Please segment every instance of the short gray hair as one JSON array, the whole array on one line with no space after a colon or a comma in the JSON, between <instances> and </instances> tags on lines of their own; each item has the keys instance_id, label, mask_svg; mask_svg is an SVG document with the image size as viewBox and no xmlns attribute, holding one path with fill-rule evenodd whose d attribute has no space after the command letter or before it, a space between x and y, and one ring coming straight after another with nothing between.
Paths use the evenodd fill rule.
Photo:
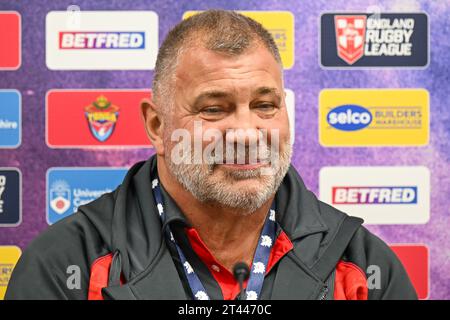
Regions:
<instances>
[{"instance_id":1,"label":"short gray hair","mask_svg":"<svg viewBox=\"0 0 450 320\"><path fill-rule=\"evenodd\" d=\"M219 10L209 10L194 15L184 20L178 24L168 33L159 50L154 73L153 86L153 94L156 101L167 95L172 94L168 90L168 79L173 76L179 57L184 49L193 43L203 45L206 49L231 55L239 55L245 52L252 45L262 44L266 47L282 68L281 58L275 42L272 36L261 24L250 18L233 11Z\"/></svg>"}]
</instances>

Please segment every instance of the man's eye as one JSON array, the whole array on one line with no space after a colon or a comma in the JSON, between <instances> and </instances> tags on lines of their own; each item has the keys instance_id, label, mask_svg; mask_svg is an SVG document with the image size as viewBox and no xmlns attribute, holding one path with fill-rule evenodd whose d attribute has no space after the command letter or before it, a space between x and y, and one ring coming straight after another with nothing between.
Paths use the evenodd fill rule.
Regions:
<instances>
[{"instance_id":1,"label":"man's eye","mask_svg":"<svg viewBox=\"0 0 450 320\"><path fill-rule=\"evenodd\" d=\"M222 112L223 111L222 108L218 107L207 107L202 110L202 114L203 113L207 115L216 115Z\"/></svg>"},{"instance_id":2,"label":"man's eye","mask_svg":"<svg viewBox=\"0 0 450 320\"><path fill-rule=\"evenodd\" d=\"M260 104L256 106L257 109L262 111L265 112L271 112L275 110L276 108L276 106L272 104L266 103L264 104Z\"/></svg>"}]
</instances>

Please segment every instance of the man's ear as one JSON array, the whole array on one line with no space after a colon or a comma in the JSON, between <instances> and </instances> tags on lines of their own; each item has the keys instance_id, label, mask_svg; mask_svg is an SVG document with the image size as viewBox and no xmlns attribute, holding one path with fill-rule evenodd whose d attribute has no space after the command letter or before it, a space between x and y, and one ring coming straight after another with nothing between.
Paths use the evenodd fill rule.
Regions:
<instances>
[{"instance_id":1,"label":"man's ear","mask_svg":"<svg viewBox=\"0 0 450 320\"><path fill-rule=\"evenodd\" d=\"M163 123L158 115L157 108L158 108L151 99L145 99L141 101L141 111L143 116L144 124L147 134L151 142L155 149L157 154L162 156L164 155L163 132Z\"/></svg>"}]
</instances>

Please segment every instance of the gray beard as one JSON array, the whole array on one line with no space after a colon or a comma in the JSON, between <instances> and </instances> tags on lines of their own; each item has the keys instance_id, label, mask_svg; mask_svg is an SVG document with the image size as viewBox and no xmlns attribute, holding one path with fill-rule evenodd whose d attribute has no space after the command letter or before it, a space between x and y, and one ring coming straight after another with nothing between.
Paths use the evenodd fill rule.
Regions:
<instances>
[{"instance_id":1,"label":"gray beard","mask_svg":"<svg viewBox=\"0 0 450 320\"><path fill-rule=\"evenodd\" d=\"M245 170L232 170L222 171L224 178L219 180L211 178L216 164L194 164L194 161L189 162L183 161L179 164L173 163L166 155L166 162L171 172L179 183L197 199L201 202L217 206L230 208L237 213L243 215L247 215L253 213L265 203L276 191L279 187L290 166L292 151L292 147L289 142L283 145L283 151L278 154L278 160L272 166L272 174L262 174L264 168L260 168ZM259 180L258 185L250 189L237 189L232 182L251 178Z\"/></svg>"}]
</instances>

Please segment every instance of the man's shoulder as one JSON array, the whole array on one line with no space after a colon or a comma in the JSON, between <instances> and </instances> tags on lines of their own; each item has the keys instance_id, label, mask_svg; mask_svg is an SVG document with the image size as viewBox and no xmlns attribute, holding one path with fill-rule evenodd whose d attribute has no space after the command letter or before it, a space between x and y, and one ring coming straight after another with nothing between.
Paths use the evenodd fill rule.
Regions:
<instances>
[{"instance_id":1,"label":"man's shoulder","mask_svg":"<svg viewBox=\"0 0 450 320\"><path fill-rule=\"evenodd\" d=\"M87 204L80 207L78 211L50 226L35 238L27 247L23 254L23 258L33 260L38 259L57 264L60 263L67 263L71 261L77 261L81 262L84 260L89 263L104 252L106 252L110 240L110 227L113 215L115 191L104 195L97 199Z\"/></svg>"},{"instance_id":2,"label":"man's shoulder","mask_svg":"<svg viewBox=\"0 0 450 320\"><path fill-rule=\"evenodd\" d=\"M397 261L397 257L387 244L380 238L364 226L362 224L357 230L349 243L346 251L346 255L349 259L358 260L359 264L366 264L371 261L376 260L382 263L388 263L393 261ZM338 229L345 217L349 216L349 215L332 206L321 201L319 201L319 206L322 218L331 229Z\"/></svg>"},{"instance_id":3,"label":"man's shoulder","mask_svg":"<svg viewBox=\"0 0 450 320\"><path fill-rule=\"evenodd\" d=\"M96 259L109 253L108 245L110 237L108 218L113 215L113 194L107 194L81 208L75 213L50 226L33 240L24 251L12 274L6 295L6 299L47 299L86 298L90 269L91 265ZM78 272L80 277L79 282L82 290L68 290L67 282L72 272ZM99 224L100 219L106 220ZM40 288L38 293L35 288Z\"/></svg>"}]
</instances>

